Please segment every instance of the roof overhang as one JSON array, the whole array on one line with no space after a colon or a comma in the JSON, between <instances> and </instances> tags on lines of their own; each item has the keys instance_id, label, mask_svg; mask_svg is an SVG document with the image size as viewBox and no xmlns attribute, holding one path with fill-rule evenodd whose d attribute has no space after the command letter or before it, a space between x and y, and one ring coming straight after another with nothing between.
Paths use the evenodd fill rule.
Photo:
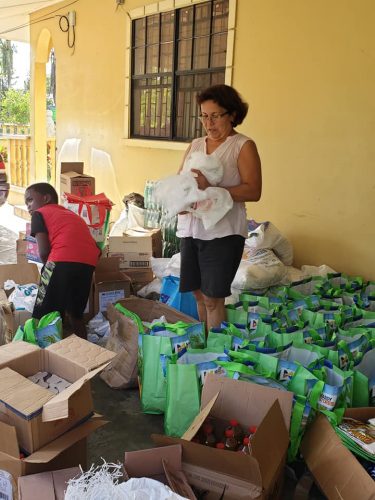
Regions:
<instances>
[{"instance_id":1,"label":"roof overhang","mask_svg":"<svg viewBox=\"0 0 375 500\"><path fill-rule=\"evenodd\" d=\"M30 30L29 26L30 18L30 14L34 12L61 2L61 0L0 0L0 38L6 39L14 41L26 42L30 42ZM46 13L40 18L49 17L48 13ZM55 9L51 9L52 12Z\"/></svg>"}]
</instances>

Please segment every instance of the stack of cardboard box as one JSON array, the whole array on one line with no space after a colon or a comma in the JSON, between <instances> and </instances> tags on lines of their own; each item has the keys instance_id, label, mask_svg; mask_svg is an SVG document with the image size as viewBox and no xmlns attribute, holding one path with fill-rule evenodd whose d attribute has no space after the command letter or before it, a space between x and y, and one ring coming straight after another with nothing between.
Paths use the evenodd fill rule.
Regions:
<instances>
[{"instance_id":1,"label":"stack of cardboard box","mask_svg":"<svg viewBox=\"0 0 375 500\"><path fill-rule=\"evenodd\" d=\"M108 257L118 257L120 260L120 269L128 275L132 281L133 289L135 293L153 279L153 274L151 266L151 257L162 257L162 238L160 229L155 229L134 228L126 230L123 234L109 236L108 247Z\"/></svg>"},{"instance_id":2,"label":"stack of cardboard box","mask_svg":"<svg viewBox=\"0 0 375 500\"><path fill-rule=\"evenodd\" d=\"M102 370L115 354L73 335L45 349L23 342L12 343L0 347L0 399L3 403L0 407L0 468L10 473L16 481L19 476L80 465L86 466L85 438L96 429L105 424L103 420L94 415L94 411L90 385L90 379ZM70 387L55 395L27 379L40 370L55 374L71 383Z\"/></svg>"}]
</instances>

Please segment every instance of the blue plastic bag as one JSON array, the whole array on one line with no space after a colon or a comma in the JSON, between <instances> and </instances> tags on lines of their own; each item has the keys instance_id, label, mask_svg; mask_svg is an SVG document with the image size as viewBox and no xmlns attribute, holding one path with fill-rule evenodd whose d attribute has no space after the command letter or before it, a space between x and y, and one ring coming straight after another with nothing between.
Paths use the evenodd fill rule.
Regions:
<instances>
[{"instance_id":1,"label":"blue plastic bag","mask_svg":"<svg viewBox=\"0 0 375 500\"><path fill-rule=\"evenodd\" d=\"M180 278L173 276L167 276L163 278L160 297L160 301L196 319L199 319L198 316L197 306L195 298L192 292L185 292L183 293L179 291Z\"/></svg>"}]
</instances>

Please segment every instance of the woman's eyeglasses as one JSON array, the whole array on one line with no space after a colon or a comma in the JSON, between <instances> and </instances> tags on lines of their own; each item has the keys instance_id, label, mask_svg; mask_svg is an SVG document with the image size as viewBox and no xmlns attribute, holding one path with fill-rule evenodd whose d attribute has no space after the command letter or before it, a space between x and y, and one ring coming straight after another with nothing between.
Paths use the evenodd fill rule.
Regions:
<instances>
[{"instance_id":1,"label":"woman's eyeglasses","mask_svg":"<svg viewBox=\"0 0 375 500\"><path fill-rule=\"evenodd\" d=\"M226 112L220 113L214 113L210 115L207 115L203 114L199 116L199 120L203 123L210 121L213 123L230 113L227 110Z\"/></svg>"}]
</instances>

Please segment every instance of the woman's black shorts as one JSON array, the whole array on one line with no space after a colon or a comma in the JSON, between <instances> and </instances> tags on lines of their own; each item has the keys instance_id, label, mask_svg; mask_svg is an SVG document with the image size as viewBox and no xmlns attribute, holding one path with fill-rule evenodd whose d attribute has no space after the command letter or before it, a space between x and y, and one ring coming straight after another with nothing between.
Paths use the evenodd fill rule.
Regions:
<instances>
[{"instance_id":1,"label":"woman's black shorts","mask_svg":"<svg viewBox=\"0 0 375 500\"><path fill-rule=\"evenodd\" d=\"M63 318L66 311L74 319L81 319L87 303L90 291L93 273L95 268L91 265L73 262L47 262L42 270L40 284L33 312L33 317L39 319L46 314L57 310Z\"/></svg>"},{"instance_id":2,"label":"woman's black shorts","mask_svg":"<svg viewBox=\"0 0 375 500\"><path fill-rule=\"evenodd\" d=\"M180 247L181 257L180 290L182 292L199 290L208 297L217 298L224 298L231 295L231 284L234 278L240 263L244 248L245 238L239 235L232 235L221 238L217 238L212 240L202 240L189 237L181 239L181 243Z\"/></svg>"}]
</instances>

